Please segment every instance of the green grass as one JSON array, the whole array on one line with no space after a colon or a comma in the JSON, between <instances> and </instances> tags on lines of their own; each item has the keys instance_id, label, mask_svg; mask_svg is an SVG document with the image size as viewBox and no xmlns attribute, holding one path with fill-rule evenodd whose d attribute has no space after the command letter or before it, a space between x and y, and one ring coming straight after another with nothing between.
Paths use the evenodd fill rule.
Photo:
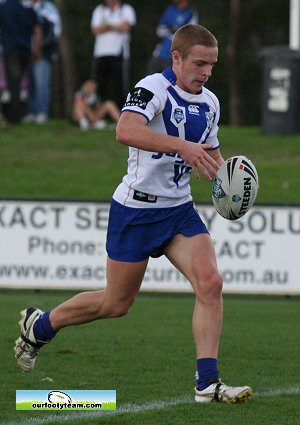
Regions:
<instances>
[{"instance_id":1,"label":"green grass","mask_svg":"<svg viewBox=\"0 0 300 425\"><path fill-rule=\"evenodd\" d=\"M102 200L110 200L112 193L126 171L127 163L127 148L115 142L115 131L90 131L85 133L65 121L52 121L43 127L29 124L16 126L0 130L0 198L12 198ZM256 203L300 203L300 135L285 136L264 135L258 127L245 127L239 128L221 127L219 134L222 152L225 158L239 153L250 157L257 167L260 179L260 189ZM199 182L192 178L192 188L196 202L211 202L211 184L203 178Z\"/></svg>"},{"instance_id":2,"label":"green grass","mask_svg":"<svg viewBox=\"0 0 300 425\"><path fill-rule=\"evenodd\" d=\"M36 369L28 374L22 372L16 364L12 350L18 331L19 310L28 305L37 305L43 309L50 308L71 296L71 292L19 290L2 290L0 303L1 343L1 377L0 386L1 424L42 424L55 423L61 425L138 425L183 424L196 425L203 423L210 425L300 425L299 404L300 382L299 344L300 318L300 298L225 296L224 324L219 356L221 377L226 382L233 385L247 384L253 387L254 393L253 399L245 405L225 405L221 404L197 405L193 402L194 370L195 366L191 322L194 297L190 294L140 294L128 315L120 319L107 320L62 330L53 342L43 349L37 361ZM111 415L102 416L95 412L16 412L15 393L17 389L53 390L58 389L96 389L100 390L117 389L117 411ZM156 403L160 401L164 403L160 406ZM66 420L66 414L72 415Z\"/></svg>"},{"instance_id":3,"label":"green grass","mask_svg":"<svg viewBox=\"0 0 300 425\"><path fill-rule=\"evenodd\" d=\"M120 145L115 142L114 131L92 131L84 133L74 126L64 121L53 121L47 125L38 127L33 125L14 126L1 131L0 153L1 157L0 186L0 197L64 199L100 199L109 200L113 191L113 185L120 180L126 169L127 150L125 146Z\"/></svg>"}]
</instances>

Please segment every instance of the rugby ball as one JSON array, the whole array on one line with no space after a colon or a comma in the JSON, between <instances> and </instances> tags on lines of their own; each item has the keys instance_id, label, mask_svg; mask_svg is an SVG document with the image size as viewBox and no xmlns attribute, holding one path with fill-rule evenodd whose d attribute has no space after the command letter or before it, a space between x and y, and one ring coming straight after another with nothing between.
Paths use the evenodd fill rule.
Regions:
<instances>
[{"instance_id":1,"label":"rugby ball","mask_svg":"<svg viewBox=\"0 0 300 425\"><path fill-rule=\"evenodd\" d=\"M55 391L51 391L48 395L48 401L51 403L58 403L62 404L65 403L69 404L72 401L69 395L63 392L58 390L53 390Z\"/></svg>"},{"instance_id":2,"label":"rugby ball","mask_svg":"<svg viewBox=\"0 0 300 425\"><path fill-rule=\"evenodd\" d=\"M224 218L228 220L236 220L245 215L251 208L256 198L257 192L259 187L257 170L251 161L244 156L233 156L224 161L220 167L215 178L214 178L212 186L212 198L214 206L218 213Z\"/></svg>"}]
</instances>

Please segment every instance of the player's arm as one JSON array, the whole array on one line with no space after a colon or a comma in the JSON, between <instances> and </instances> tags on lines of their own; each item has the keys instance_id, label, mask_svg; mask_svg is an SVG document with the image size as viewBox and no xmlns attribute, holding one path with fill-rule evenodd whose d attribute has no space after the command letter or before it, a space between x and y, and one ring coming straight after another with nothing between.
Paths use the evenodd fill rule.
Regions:
<instances>
[{"instance_id":1,"label":"player's arm","mask_svg":"<svg viewBox=\"0 0 300 425\"><path fill-rule=\"evenodd\" d=\"M125 111L121 114L116 131L116 137L118 142L140 149L152 152L167 153L178 153L184 161L185 161L192 167L195 177L199 180L199 169L207 179L212 180L218 170L219 166L213 157L205 150L210 148L210 145L193 143L188 142L178 137L162 134L155 131L148 126L148 121L144 115L138 113Z\"/></svg>"},{"instance_id":2,"label":"player's arm","mask_svg":"<svg viewBox=\"0 0 300 425\"><path fill-rule=\"evenodd\" d=\"M32 54L34 59L37 60L41 58L42 56L42 38L43 40L42 28L40 24L36 24L33 30L32 45Z\"/></svg>"}]
</instances>

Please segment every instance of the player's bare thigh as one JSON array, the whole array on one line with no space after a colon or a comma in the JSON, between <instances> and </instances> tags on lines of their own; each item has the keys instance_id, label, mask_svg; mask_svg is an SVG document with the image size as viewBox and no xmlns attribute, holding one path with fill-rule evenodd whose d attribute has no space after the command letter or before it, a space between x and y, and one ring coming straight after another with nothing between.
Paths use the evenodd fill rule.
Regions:
<instances>
[{"instance_id":1,"label":"player's bare thigh","mask_svg":"<svg viewBox=\"0 0 300 425\"><path fill-rule=\"evenodd\" d=\"M148 259L140 262L128 262L113 260L109 258L107 260L107 284L106 291L108 296L118 300L127 302L132 303L134 299L140 288L145 272L148 263Z\"/></svg>"},{"instance_id":2,"label":"player's bare thigh","mask_svg":"<svg viewBox=\"0 0 300 425\"><path fill-rule=\"evenodd\" d=\"M192 285L196 293L200 290L205 292L205 288L202 286L206 286L208 282L216 283L220 287L223 285L218 271L215 252L211 238L209 234L204 233L189 237L187 237L181 234L177 234L166 248L165 250L165 254L170 261L182 272Z\"/></svg>"}]
</instances>

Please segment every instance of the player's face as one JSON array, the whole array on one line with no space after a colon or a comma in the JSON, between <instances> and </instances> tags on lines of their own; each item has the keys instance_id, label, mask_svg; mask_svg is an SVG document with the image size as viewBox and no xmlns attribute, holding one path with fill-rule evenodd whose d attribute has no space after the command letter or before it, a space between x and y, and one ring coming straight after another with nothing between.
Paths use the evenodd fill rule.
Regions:
<instances>
[{"instance_id":1,"label":"player's face","mask_svg":"<svg viewBox=\"0 0 300 425\"><path fill-rule=\"evenodd\" d=\"M183 60L177 51L173 52L173 69L177 78L177 84L180 88L189 93L195 94L201 91L202 87L212 74L212 67L216 64L218 55L218 47L208 47L200 45L196 45L191 48L189 55Z\"/></svg>"}]
</instances>

